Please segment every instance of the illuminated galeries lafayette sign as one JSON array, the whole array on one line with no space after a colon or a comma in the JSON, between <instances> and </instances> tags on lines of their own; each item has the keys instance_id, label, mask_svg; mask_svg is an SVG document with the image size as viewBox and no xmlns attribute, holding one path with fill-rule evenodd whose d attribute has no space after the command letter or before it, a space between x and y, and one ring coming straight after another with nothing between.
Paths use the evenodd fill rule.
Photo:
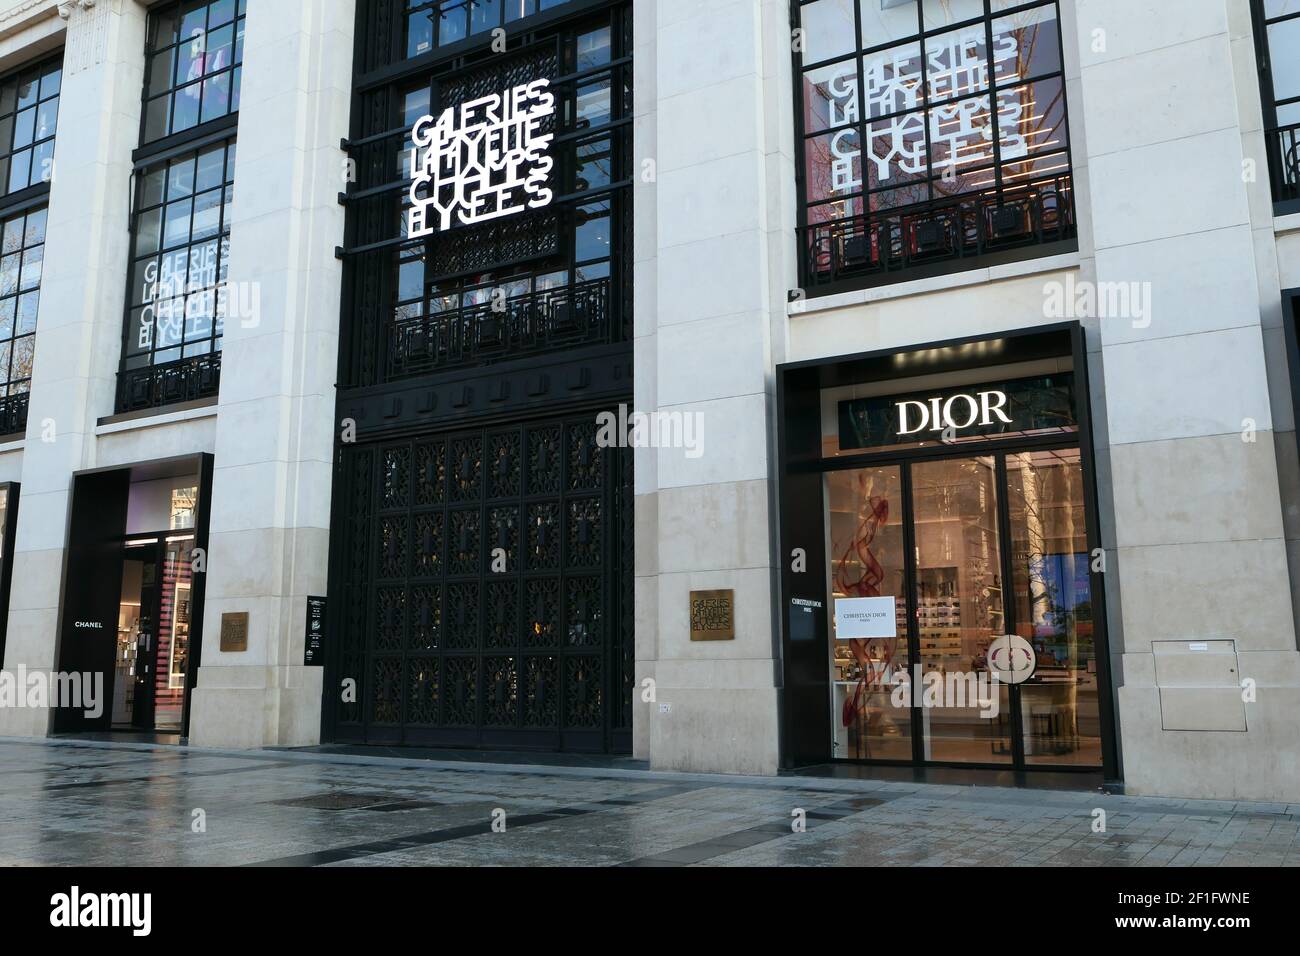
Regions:
<instances>
[{"instance_id":1,"label":"illuminated galeries lafayette sign","mask_svg":"<svg viewBox=\"0 0 1300 956\"><path fill-rule=\"evenodd\" d=\"M430 114L419 119L412 128L410 207L408 214L408 237L416 238L461 225L469 225L546 206L555 198L548 182L555 163L548 151L555 135L542 132L545 121L555 115L555 98L544 78L445 109L436 120Z\"/></svg>"}]
</instances>

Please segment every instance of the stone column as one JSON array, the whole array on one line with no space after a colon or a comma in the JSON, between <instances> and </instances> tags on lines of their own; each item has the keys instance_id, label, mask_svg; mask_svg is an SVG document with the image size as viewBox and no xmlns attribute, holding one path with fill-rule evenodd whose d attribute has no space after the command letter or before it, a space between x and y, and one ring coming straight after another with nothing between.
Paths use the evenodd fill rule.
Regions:
<instances>
[{"instance_id":1,"label":"stone column","mask_svg":"<svg viewBox=\"0 0 1300 956\"><path fill-rule=\"evenodd\" d=\"M1294 725L1300 706L1300 675L1279 493L1250 208L1251 186L1244 175L1242 128L1253 121L1240 113L1234 83L1257 83L1248 69L1234 74L1230 21L1248 7L1237 0L1185 0L1172 17L1166 4L1125 0L1075 0L1089 189L1098 282L1150 283L1150 320L1105 315L1100 322L1116 550L1107 575L1119 575L1120 604L1111 640L1123 648L1119 697L1125 781L1131 792L1230 798L1275 798L1300 786ZM1244 704L1239 679L1258 681L1258 701Z\"/></svg>"},{"instance_id":2,"label":"stone column","mask_svg":"<svg viewBox=\"0 0 1300 956\"><path fill-rule=\"evenodd\" d=\"M343 211L336 198L344 186L345 158L338 145L348 132L355 0L305 0L299 3L257 2L248 8L230 272L244 302L259 302L255 316L227 321L217 439L202 660L192 706L191 741L201 746L311 745L319 741L322 669L303 667L306 596L326 593L341 268L333 253L343 234ZM218 642L223 612L249 613L248 650L222 653Z\"/></svg>"},{"instance_id":3,"label":"stone column","mask_svg":"<svg viewBox=\"0 0 1300 956\"><path fill-rule=\"evenodd\" d=\"M66 43L26 442L24 449L5 667L49 672L55 665L72 473L93 466L97 417L111 414L120 350L126 281L131 157L139 132L145 37L145 9L131 0L100 0L92 6L73 3L61 5L67 14ZM0 735L45 735L52 715L48 709L0 708Z\"/></svg>"},{"instance_id":4,"label":"stone column","mask_svg":"<svg viewBox=\"0 0 1300 956\"><path fill-rule=\"evenodd\" d=\"M727 0L702 6L685 0L664 0L652 15L639 12L638 26L655 34L637 38L654 58L653 97L639 84L637 156L653 155L657 182L637 185L637 408L675 416L690 416L699 424L700 454L678 447L638 453L638 678L654 674L655 703L637 708L639 748L657 769L759 773L775 773L779 757L779 640L773 626L774 577L769 509L773 468L769 440L774 327L783 321L785 290L794 285L790 257L793 246L789 20L785 4L774 0ZM736 639L728 642L690 642L688 601L691 590L734 589ZM638 80L647 76L646 64L638 60Z\"/></svg>"}]
</instances>

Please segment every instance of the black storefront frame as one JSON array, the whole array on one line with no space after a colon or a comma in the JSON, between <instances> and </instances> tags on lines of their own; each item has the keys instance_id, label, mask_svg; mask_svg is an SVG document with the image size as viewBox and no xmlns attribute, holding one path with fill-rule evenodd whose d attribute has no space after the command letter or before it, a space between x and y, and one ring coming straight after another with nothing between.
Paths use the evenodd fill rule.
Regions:
<instances>
[{"instance_id":1,"label":"black storefront frame","mask_svg":"<svg viewBox=\"0 0 1300 956\"><path fill-rule=\"evenodd\" d=\"M1293 437L1300 452L1300 288L1283 290L1281 299L1282 309L1282 324L1287 357L1288 375L1291 393L1293 416Z\"/></svg>"},{"instance_id":2,"label":"black storefront frame","mask_svg":"<svg viewBox=\"0 0 1300 956\"><path fill-rule=\"evenodd\" d=\"M76 709L55 708L51 725L55 734L111 730L113 681L113 669L96 666L104 663L102 650L78 639L77 620L110 621L116 626L121 594L122 568L127 541L155 536L181 536L185 530L194 533L194 553L203 552L203 569L194 569L191 580L190 643L179 736L188 739L192 699L201 663L206 592L206 560L209 554L211 503L215 458L208 452L174 458L112 466L74 473L70 487L71 495L59 611L56 651L56 671L89 673L102 669L109 700L101 717L92 722ZM132 472L136 467L178 465L192 461L199 487L194 529L127 534L126 528ZM115 638L107 660L112 661L116 646Z\"/></svg>"},{"instance_id":3,"label":"black storefront frame","mask_svg":"<svg viewBox=\"0 0 1300 956\"><path fill-rule=\"evenodd\" d=\"M3 548L0 552L0 667L4 666L11 584L14 563L13 559L21 486L19 482L5 482L0 485L0 489L6 490L6 505L3 520Z\"/></svg>"},{"instance_id":4,"label":"black storefront frame","mask_svg":"<svg viewBox=\"0 0 1300 956\"><path fill-rule=\"evenodd\" d=\"M1085 336L1077 321L995 334L928 343L842 357L784 364L777 367L778 534L780 567L778 600L783 668L781 764L785 768L831 763L997 770L1022 774L1050 772L1097 773L1097 767L1023 762L1023 732L1017 720L1011 726L1013 757L1010 763L979 763L924 760L918 711L911 707L913 760L834 758L826 731L833 719L826 650L829 639L830 590L826 583L825 474L854 468L899 466L904 514L913 515L910 466L918 462L981 455L996 456L1002 579L1010 583L1011 558L1004 455L1031 450L1078 449L1083 480L1085 524L1090 557L1102 550ZM1068 358L1072 361L1077 435L1069 440L1054 434L823 458L821 392L826 388L967 371L1050 358ZM1111 674L1104 575L1089 561L1103 772L1107 781L1120 780L1114 683ZM815 608L814 640L791 640L795 602ZM915 598L912 521L903 521L905 555L904 580L909 609ZM908 611L909 667L919 651L919 623ZM1006 630L1010 633L1015 607L1004 599ZM794 550L805 552L804 572L794 571ZM929 365L906 368L908 356Z\"/></svg>"}]
</instances>

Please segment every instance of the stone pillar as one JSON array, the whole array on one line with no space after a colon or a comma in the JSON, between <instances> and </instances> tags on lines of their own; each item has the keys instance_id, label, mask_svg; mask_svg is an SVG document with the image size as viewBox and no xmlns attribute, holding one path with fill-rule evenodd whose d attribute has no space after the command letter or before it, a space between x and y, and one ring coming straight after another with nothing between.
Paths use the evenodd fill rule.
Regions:
<instances>
[{"instance_id":1,"label":"stone pillar","mask_svg":"<svg viewBox=\"0 0 1300 956\"><path fill-rule=\"evenodd\" d=\"M248 12L230 273L244 302L260 302L255 317L227 321L218 422L202 659L192 707L191 741L199 745L241 747L314 744L319 741L322 670L303 666L306 596L326 594L341 268L333 253L343 234L343 211L336 198L344 186L345 158L338 145L348 132L355 0L306 0L300 3L252 3ZM222 653L218 642L223 612L249 613L248 650Z\"/></svg>"},{"instance_id":2,"label":"stone pillar","mask_svg":"<svg viewBox=\"0 0 1300 956\"><path fill-rule=\"evenodd\" d=\"M773 467L769 440L774 328L784 321L785 290L794 285L790 257L793 246L789 21L785 3L774 0L729 0L705 5L675 0L639 12L637 157L653 156L657 183L637 183L637 400L639 410L694 418L700 424L701 454L674 447L638 453L637 677L655 677L655 703L637 707L639 749L656 769L753 773L775 773L779 757L779 639L773 625L774 576L769 511ZM728 642L690 642L688 609L691 590L734 589L736 640ZM647 92L645 59L654 57L653 89Z\"/></svg>"},{"instance_id":3,"label":"stone pillar","mask_svg":"<svg viewBox=\"0 0 1300 956\"><path fill-rule=\"evenodd\" d=\"M90 7L69 3L54 171L51 188L27 436L24 449L5 667L48 672L55 667L72 473L95 466L95 428L98 416L111 414L120 350L126 280L131 157L139 132L145 37L145 9L131 0L102 0ZM0 735L43 735L49 731L51 713L48 709L0 708Z\"/></svg>"},{"instance_id":4,"label":"stone pillar","mask_svg":"<svg viewBox=\"0 0 1300 956\"><path fill-rule=\"evenodd\" d=\"M1150 283L1150 319L1105 315L1100 322L1116 550L1107 575L1119 575L1120 608L1111 608L1112 640L1123 652L1119 697L1125 783L1131 792L1227 798L1276 798L1300 786L1294 726L1300 707L1300 665L1290 593L1263 333L1251 224L1251 185L1243 175L1243 128L1253 121L1240 113L1234 83L1256 83L1253 70L1233 70L1231 21L1248 8L1237 0L1185 0L1172 18L1165 4L1124 0L1075 0L1082 98L1070 105L1085 110L1087 180L1098 282ZM1243 703L1240 678L1258 682L1257 702Z\"/></svg>"}]
</instances>

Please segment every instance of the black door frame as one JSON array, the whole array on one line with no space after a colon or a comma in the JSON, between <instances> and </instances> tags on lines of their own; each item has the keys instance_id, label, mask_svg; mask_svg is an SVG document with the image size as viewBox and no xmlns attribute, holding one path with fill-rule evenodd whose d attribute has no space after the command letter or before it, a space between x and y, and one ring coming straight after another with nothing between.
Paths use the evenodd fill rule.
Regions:
<instances>
[{"instance_id":1,"label":"black door frame","mask_svg":"<svg viewBox=\"0 0 1300 956\"><path fill-rule=\"evenodd\" d=\"M1023 737L1013 725L1013 763L983 764L921 760L920 729L913 725L913 761L834 759L826 731L832 720L827 659L829 593L825 578L826 563L824 474L836 470L977 455L999 455L999 494L1005 495L1005 475L1001 455L1018 451L1078 447L1084 483L1085 524L1090 555L1101 549L1086 342L1079 322L1066 322L990 335L976 336L826 359L783 364L777 367L778 534L779 596L784 682L783 686L781 764L787 768L834 762L1001 770L1017 773L1066 772L1097 773L1097 767L1035 764L1021 768ZM1077 436L1064 440L1058 435L1005 439L828 458L822 457L821 391L826 388L967 371L1053 358L1072 360ZM1111 675L1104 573L1090 568L1103 771L1107 780L1120 780L1119 753L1116 745L1115 690ZM795 610L814 607L813 640L793 638ZM905 513L912 514L910 467L901 468ZM1009 541L1003 526L1002 575L1009 582ZM908 613L909 645L919 651L915 615ZM909 570L905 582L912 607L916 585ZM804 552L803 571L794 571L794 550ZM905 547L912 548L910 521L904 522ZM998 520L1005 525L1005 506Z\"/></svg>"},{"instance_id":2,"label":"black door frame","mask_svg":"<svg viewBox=\"0 0 1300 956\"><path fill-rule=\"evenodd\" d=\"M163 575L168 541L189 538L194 539L193 547L198 548L198 534L196 528L133 533L123 536L120 543L125 561L127 550L149 548L156 573L156 591L152 609L157 633L153 635L152 653L156 654L161 637L163 586ZM156 718L156 671L154 677L150 709L152 717L149 727L134 725L130 728L118 727L113 729L179 734L186 737L186 722L189 706L194 655L201 640L201 632L195 630L196 616L201 626L202 616L195 598L196 585L202 576L192 571L190 583L190 601L191 611L186 679L182 701L181 730L158 730Z\"/></svg>"},{"instance_id":3,"label":"black door frame","mask_svg":"<svg viewBox=\"0 0 1300 956\"><path fill-rule=\"evenodd\" d=\"M106 668L102 668L104 654L78 640L77 621L112 622L105 628L116 632L121 596L122 566L126 540L180 535L192 529L196 548L204 548L205 561L208 543L214 456L208 452L113 466L74 473L71 483L70 517L65 544L65 558L61 589L56 667L57 671L103 671L105 692L110 696L100 718L90 722L79 710L55 709L52 726L55 733L111 730L116 638L112 640ZM192 462L200 484L194 528L127 534L126 526L132 471L137 468L176 465ZM191 586L190 656L187 668L180 737L188 737L190 705L200 663L206 572L194 570Z\"/></svg>"},{"instance_id":4,"label":"black door frame","mask_svg":"<svg viewBox=\"0 0 1300 956\"><path fill-rule=\"evenodd\" d=\"M4 666L9 606L13 567L13 559L18 512L21 494L21 484L17 482L0 483L0 490L6 491L6 508L3 521L3 548L0 552L0 667Z\"/></svg>"}]
</instances>

